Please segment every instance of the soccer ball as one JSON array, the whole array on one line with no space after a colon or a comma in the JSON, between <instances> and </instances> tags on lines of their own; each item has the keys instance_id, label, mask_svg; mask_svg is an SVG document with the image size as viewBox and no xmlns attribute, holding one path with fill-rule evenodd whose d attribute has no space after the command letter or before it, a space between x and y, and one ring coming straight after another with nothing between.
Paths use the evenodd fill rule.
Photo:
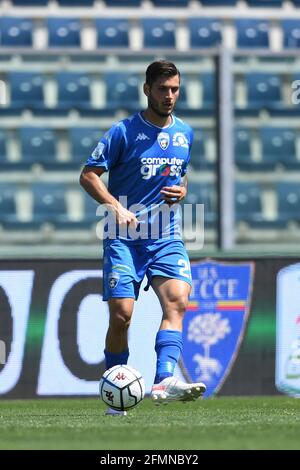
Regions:
<instances>
[{"instance_id":1,"label":"soccer ball","mask_svg":"<svg viewBox=\"0 0 300 470\"><path fill-rule=\"evenodd\" d=\"M105 372L101 378L99 386L100 396L105 403L115 410L127 410L135 406L144 398L145 388L144 380L140 372L127 365L117 365L105 371Z\"/></svg>"}]
</instances>

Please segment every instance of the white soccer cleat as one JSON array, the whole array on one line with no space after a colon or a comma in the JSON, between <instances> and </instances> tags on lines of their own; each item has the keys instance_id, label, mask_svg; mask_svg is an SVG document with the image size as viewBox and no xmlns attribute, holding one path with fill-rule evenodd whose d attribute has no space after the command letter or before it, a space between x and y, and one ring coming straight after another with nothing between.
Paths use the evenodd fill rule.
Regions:
<instances>
[{"instance_id":1,"label":"white soccer cleat","mask_svg":"<svg viewBox=\"0 0 300 470\"><path fill-rule=\"evenodd\" d=\"M127 415L127 411L117 410L116 410L112 408L108 408L105 413L106 416L125 416Z\"/></svg>"},{"instance_id":2,"label":"white soccer cleat","mask_svg":"<svg viewBox=\"0 0 300 470\"><path fill-rule=\"evenodd\" d=\"M166 404L173 401L180 401L184 402L193 401L202 396L206 390L206 387L204 383L192 383L190 384L180 381L177 377L171 376L173 377L168 377L163 380L158 384L153 384L151 394L152 399L155 404Z\"/></svg>"}]
</instances>

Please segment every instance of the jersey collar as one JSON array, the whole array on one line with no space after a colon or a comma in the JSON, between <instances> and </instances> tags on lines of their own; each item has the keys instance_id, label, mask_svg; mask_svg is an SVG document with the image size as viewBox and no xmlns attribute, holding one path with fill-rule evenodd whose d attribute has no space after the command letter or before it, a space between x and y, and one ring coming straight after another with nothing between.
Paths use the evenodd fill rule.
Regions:
<instances>
[{"instance_id":1,"label":"jersey collar","mask_svg":"<svg viewBox=\"0 0 300 470\"><path fill-rule=\"evenodd\" d=\"M171 115L172 121L168 126L162 127L157 126L147 120L142 116L142 112L141 111L138 115L142 122L148 126L151 127L158 129L167 129L172 127L175 123L175 119L173 115Z\"/></svg>"}]
</instances>

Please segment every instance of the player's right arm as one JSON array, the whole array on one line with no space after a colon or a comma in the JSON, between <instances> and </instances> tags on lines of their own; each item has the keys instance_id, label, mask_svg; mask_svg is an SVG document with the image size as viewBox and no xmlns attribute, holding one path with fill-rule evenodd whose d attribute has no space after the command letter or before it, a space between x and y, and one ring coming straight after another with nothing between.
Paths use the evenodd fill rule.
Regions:
<instances>
[{"instance_id":1,"label":"player's right arm","mask_svg":"<svg viewBox=\"0 0 300 470\"><path fill-rule=\"evenodd\" d=\"M133 223L136 228L138 222L134 214L122 206L119 202L108 190L105 184L101 179L101 175L106 171L104 167L93 167L85 166L81 173L80 178L80 183L87 193L97 201L101 204L105 204L108 210L112 212L115 215L116 221L119 225Z\"/></svg>"}]
</instances>

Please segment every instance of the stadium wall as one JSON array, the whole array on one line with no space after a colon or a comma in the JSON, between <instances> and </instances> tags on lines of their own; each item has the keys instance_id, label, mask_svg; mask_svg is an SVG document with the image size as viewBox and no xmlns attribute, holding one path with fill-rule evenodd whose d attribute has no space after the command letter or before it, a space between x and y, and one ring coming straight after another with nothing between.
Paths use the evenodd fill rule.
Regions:
<instances>
[{"instance_id":1,"label":"stadium wall","mask_svg":"<svg viewBox=\"0 0 300 470\"><path fill-rule=\"evenodd\" d=\"M25 398L51 396L94 396L98 394L98 381L104 370L104 358L103 354L105 334L108 323L107 304L102 302L101 265L97 260L6 260L0 262L0 333L1 349L7 356L0 361L0 398ZM298 258L288 257L228 259L218 261L235 263L251 261L255 266L249 315L243 337L226 378L218 391L218 395L274 395L280 393L275 386L276 318L276 275L282 268L298 262ZM131 354L129 363L141 371L145 378L147 391L149 392L154 374L155 362L154 344L156 331L160 322L161 310L157 298L151 289L146 293L141 289L140 298L136 305L129 338ZM193 260L193 264L202 260Z\"/></svg>"}]
</instances>

